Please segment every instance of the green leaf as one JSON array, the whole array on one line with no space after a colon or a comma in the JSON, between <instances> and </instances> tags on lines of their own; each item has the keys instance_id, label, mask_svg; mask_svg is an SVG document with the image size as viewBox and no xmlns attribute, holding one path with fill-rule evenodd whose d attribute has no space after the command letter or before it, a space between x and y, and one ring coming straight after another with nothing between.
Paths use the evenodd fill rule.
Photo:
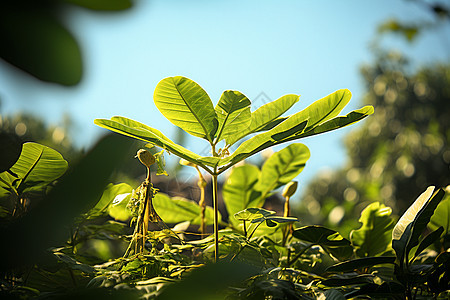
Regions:
<instances>
[{"instance_id":1,"label":"green leaf","mask_svg":"<svg viewBox=\"0 0 450 300\"><path fill-rule=\"evenodd\" d=\"M303 120L308 120L308 127L304 130L306 132L320 124L321 124L337 116L348 103L351 98L351 92L347 89L341 89L323 98L316 101L303 110L296 114Z\"/></svg>"},{"instance_id":2,"label":"green leaf","mask_svg":"<svg viewBox=\"0 0 450 300\"><path fill-rule=\"evenodd\" d=\"M63 175L68 167L67 161L62 157L60 153L46 146L30 142L23 144L22 151L20 157L10 170L18 176L18 180L10 181L14 178L5 172L0 175L1 179L5 180L15 187L19 194L31 192L40 192L45 190L46 186Z\"/></svg>"},{"instance_id":3,"label":"green leaf","mask_svg":"<svg viewBox=\"0 0 450 300\"><path fill-rule=\"evenodd\" d=\"M262 129L263 127L272 122L284 113L296 103L299 99L298 95L289 94L282 97L276 100L259 107L256 111L251 114L251 121L250 126L241 132L241 133L229 138L227 141L227 144L232 145L237 141L251 133L256 132Z\"/></svg>"},{"instance_id":4,"label":"green leaf","mask_svg":"<svg viewBox=\"0 0 450 300\"><path fill-rule=\"evenodd\" d=\"M281 186L286 184L296 177L304 169L306 162L310 156L310 151L305 145L297 143L298 144L292 144L274 154L263 164L258 183L255 188L263 192L269 192Z\"/></svg>"},{"instance_id":5,"label":"green leaf","mask_svg":"<svg viewBox=\"0 0 450 300\"><path fill-rule=\"evenodd\" d=\"M425 192L421 194L402 216L394 228L393 233L393 241L392 246L394 249L398 258L403 265L403 259L408 259L410 250L414 247L418 245L420 236L429 223L431 217L437 206L446 193L441 189L435 191L434 186L430 186Z\"/></svg>"},{"instance_id":6,"label":"green leaf","mask_svg":"<svg viewBox=\"0 0 450 300\"><path fill-rule=\"evenodd\" d=\"M284 217L272 215L273 216L268 216L264 218L272 222L279 223L290 223L297 222L298 220L298 218L294 217Z\"/></svg>"},{"instance_id":7,"label":"green leaf","mask_svg":"<svg viewBox=\"0 0 450 300\"><path fill-rule=\"evenodd\" d=\"M434 186L429 186L426 191L422 193L401 217L395 226L392 233L392 240L399 240L402 236L407 226L415 220L421 209L425 206L428 201L432 196L435 188Z\"/></svg>"},{"instance_id":8,"label":"green leaf","mask_svg":"<svg viewBox=\"0 0 450 300\"><path fill-rule=\"evenodd\" d=\"M52 9L25 9L21 3L17 5L2 5L2 9L0 12L0 34L2 47L0 47L0 57L15 66L27 72L37 78L41 80L70 86L78 84L81 80L83 71L81 51L74 37L61 23L56 16L52 13Z\"/></svg>"},{"instance_id":9,"label":"green leaf","mask_svg":"<svg viewBox=\"0 0 450 300\"><path fill-rule=\"evenodd\" d=\"M223 199L229 216L232 216L236 213L250 207L255 207L257 208L262 206L264 201L261 197L261 193L255 190L254 187L258 180L260 171L255 165L243 165L232 169L228 177L223 186ZM236 222L233 218L229 218L233 224Z\"/></svg>"},{"instance_id":10,"label":"green leaf","mask_svg":"<svg viewBox=\"0 0 450 300\"><path fill-rule=\"evenodd\" d=\"M379 255L387 250L391 243L392 230L394 226L394 221L391 216L392 209L378 202L373 202L362 211L359 221L362 225L359 229L353 230L350 234L350 239L359 257L363 257Z\"/></svg>"},{"instance_id":11,"label":"green leaf","mask_svg":"<svg viewBox=\"0 0 450 300\"><path fill-rule=\"evenodd\" d=\"M450 195L447 190L447 192L445 198L440 202L430 220L430 222L428 225L431 230L435 230L442 226L444 229L444 233L446 234L450 234Z\"/></svg>"},{"instance_id":12,"label":"green leaf","mask_svg":"<svg viewBox=\"0 0 450 300\"><path fill-rule=\"evenodd\" d=\"M212 102L207 93L195 82L187 78L180 76L166 78L160 81L156 87L154 93L154 101L156 106L165 117L175 125L192 135L206 139L211 143L214 135L217 129L217 120Z\"/></svg>"},{"instance_id":13,"label":"green leaf","mask_svg":"<svg viewBox=\"0 0 450 300\"><path fill-rule=\"evenodd\" d=\"M274 215L277 212L273 211L270 211L263 208L259 208L251 207L252 208L247 208L234 214L234 216L237 220L242 221L252 221L252 220L261 218L261 217Z\"/></svg>"},{"instance_id":14,"label":"green leaf","mask_svg":"<svg viewBox=\"0 0 450 300\"><path fill-rule=\"evenodd\" d=\"M341 236L338 232L321 226L315 225L305 226L298 229L294 230L293 235L295 238L311 243L315 245L319 245L325 250L337 258L341 260L347 258L352 255L353 249L349 241Z\"/></svg>"},{"instance_id":15,"label":"green leaf","mask_svg":"<svg viewBox=\"0 0 450 300\"><path fill-rule=\"evenodd\" d=\"M112 202L108 208L108 214L117 221L121 221L125 222L125 221L129 220L132 215L131 211L130 210L127 206L132 196L131 189L130 192L126 193L119 194L115 196Z\"/></svg>"},{"instance_id":16,"label":"green leaf","mask_svg":"<svg viewBox=\"0 0 450 300\"><path fill-rule=\"evenodd\" d=\"M248 208L235 214L234 215L235 219L242 221L249 221L252 223L258 223L266 221L266 225L269 227L275 227L279 223L292 223L298 221L298 219L294 217L287 217L275 216L276 211L271 211L261 208L257 208L251 207L253 208Z\"/></svg>"},{"instance_id":17,"label":"green leaf","mask_svg":"<svg viewBox=\"0 0 450 300\"><path fill-rule=\"evenodd\" d=\"M431 245L440 238L443 232L444 232L444 228L443 227L439 227L439 228L432 232L427 235L420 243L414 255L414 257L413 259L419 255L420 255L420 253Z\"/></svg>"},{"instance_id":18,"label":"green leaf","mask_svg":"<svg viewBox=\"0 0 450 300\"><path fill-rule=\"evenodd\" d=\"M94 207L87 213L90 218L96 217L105 214L110 206L113 202L117 195L131 193L132 187L125 183L121 183L115 185L111 183L106 186L106 187L100 199Z\"/></svg>"},{"instance_id":19,"label":"green leaf","mask_svg":"<svg viewBox=\"0 0 450 300\"><path fill-rule=\"evenodd\" d=\"M237 91L224 91L215 109L218 121L218 129L216 133L216 143L224 138L227 143L229 139L235 139L233 138L249 127L251 121L250 100L243 94Z\"/></svg>"},{"instance_id":20,"label":"green leaf","mask_svg":"<svg viewBox=\"0 0 450 300\"><path fill-rule=\"evenodd\" d=\"M303 131L307 124L307 121L301 122L297 122L296 118L289 118L280 124L269 131L259 134L244 142L236 149L233 154L226 158L221 160L219 163L220 166L225 166L220 170L222 171L226 170L230 166L236 164L236 163L245 159L250 156L275 145L282 143L284 138L285 138L296 132L303 132Z\"/></svg>"},{"instance_id":21,"label":"green leaf","mask_svg":"<svg viewBox=\"0 0 450 300\"><path fill-rule=\"evenodd\" d=\"M325 270L328 272L350 272L356 270L360 270L364 268L371 267L381 264L395 264L395 257L388 257L380 256L378 257L368 257L351 260L339 263L329 267Z\"/></svg>"},{"instance_id":22,"label":"green leaf","mask_svg":"<svg viewBox=\"0 0 450 300\"><path fill-rule=\"evenodd\" d=\"M333 246L346 246L350 244L348 240L344 239L337 231L321 226L317 225L312 225L306 226L294 230L293 235L296 238L316 245Z\"/></svg>"},{"instance_id":23,"label":"green leaf","mask_svg":"<svg viewBox=\"0 0 450 300\"><path fill-rule=\"evenodd\" d=\"M174 224L187 221L194 225L200 225L201 221L201 215L200 217L201 210L200 206L196 202L182 198L178 197L174 197L172 198L165 194L161 193L157 193L153 200L153 204L156 211L161 218L164 222L170 224ZM207 205L205 213L207 225L212 225L214 217L213 209ZM219 221L221 220L221 216L219 212Z\"/></svg>"},{"instance_id":24,"label":"green leaf","mask_svg":"<svg viewBox=\"0 0 450 300\"><path fill-rule=\"evenodd\" d=\"M166 137L159 131L144 124L124 117L115 116L111 120L103 119L97 119L93 122L99 126L121 134L145 141L162 148L182 158L206 169L206 166L215 166L221 159L217 157L203 157L175 143Z\"/></svg>"},{"instance_id":25,"label":"green leaf","mask_svg":"<svg viewBox=\"0 0 450 300\"><path fill-rule=\"evenodd\" d=\"M232 155L220 161L219 165L223 166L219 171L223 171L232 165L254 154L272 146L286 142L317 134L322 133L352 124L360 120L373 113L373 107L367 106L361 109L351 112L347 116L335 118L343 108L350 101L351 93L347 90L340 90L315 102L303 110L290 116L284 121L270 130L266 132L259 134L241 144Z\"/></svg>"},{"instance_id":26,"label":"green leaf","mask_svg":"<svg viewBox=\"0 0 450 300\"><path fill-rule=\"evenodd\" d=\"M344 116L337 117L330 120L315 127L311 130L307 131L298 135L292 137L287 140L292 140L300 138L308 137L341 128L355 123L361 120L370 115L374 113L374 108L371 106L364 106L362 109L355 110Z\"/></svg>"}]
</instances>

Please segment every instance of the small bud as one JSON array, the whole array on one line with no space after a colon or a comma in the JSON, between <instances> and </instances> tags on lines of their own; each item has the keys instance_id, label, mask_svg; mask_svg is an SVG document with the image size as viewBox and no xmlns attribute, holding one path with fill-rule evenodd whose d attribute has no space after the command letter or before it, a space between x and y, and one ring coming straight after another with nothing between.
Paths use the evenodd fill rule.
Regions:
<instances>
[{"instance_id":1,"label":"small bud","mask_svg":"<svg viewBox=\"0 0 450 300\"><path fill-rule=\"evenodd\" d=\"M297 181L292 181L288 183L283 190L282 195L284 197L290 197L296 192L298 184Z\"/></svg>"},{"instance_id":2,"label":"small bud","mask_svg":"<svg viewBox=\"0 0 450 300\"><path fill-rule=\"evenodd\" d=\"M194 165L193 163L186 160L182 158L183 159L180 159L179 163L182 165L188 166L195 167L195 163Z\"/></svg>"},{"instance_id":3,"label":"small bud","mask_svg":"<svg viewBox=\"0 0 450 300\"><path fill-rule=\"evenodd\" d=\"M138 150L136 157L140 160L142 164L149 168L149 167L156 162L155 157L148 151L144 149L139 149L141 150Z\"/></svg>"}]
</instances>

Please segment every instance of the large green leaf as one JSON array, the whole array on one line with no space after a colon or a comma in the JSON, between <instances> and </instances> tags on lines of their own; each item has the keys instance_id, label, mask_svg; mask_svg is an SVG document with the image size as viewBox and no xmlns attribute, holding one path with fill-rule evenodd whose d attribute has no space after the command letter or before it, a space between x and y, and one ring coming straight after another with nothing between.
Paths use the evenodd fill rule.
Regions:
<instances>
[{"instance_id":1,"label":"large green leaf","mask_svg":"<svg viewBox=\"0 0 450 300\"><path fill-rule=\"evenodd\" d=\"M81 51L73 35L71 34L54 14L52 7L46 7L51 3L46 3L46 6L42 5L36 7L45 7L51 9L35 9L28 7L34 5L33 3L23 3L18 1L14 1L7 5L2 5L0 12L0 43L3 45L0 48L0 57L15 66L42 80L70 86L78 84L82 77L83 72L82 57Z\"/></svg>"},{"instance_id":2,"label":"large green leaf","mask_svg":"<svg viewBox=\"0 0 450 300\"><path fill-rule=\"evenodd\" d=\"M131 193L132 191L132 187L125 183L115 184L109 183L105 189L100 199L94 207L87 213L89 218L100 216L108 212L109 208L118 195L122 194Z\"/></svg>"},{"instance_id":3,"label":"large green leaf","mask_svg":"<svg viewBox=\"0 0 450 300\"><path fill-rule=\"evenodd\" d=\"M287 140L292 140L311 136L323 133L344 127L355 123L374 113L374 108L371 106L364 106L363 108L353 111L344 116L337 117L330 120L317 126L312 129L299 134L292 137Z\"/></svg>"},{"instance_id":4,"label":"large green leaf","mask_svg":"<svg viewBox=\"0 0 450 300\"><path fill-rule=\"evenodd\" d=\"M420 211L426 204L433 194L435 187L433 186L429 186L426 191L422 193L401 217L395 226L392 233L392 240L399 240L402 236L407 226L414 221Z\"/></svg>"},{"instance_id":5,"label":"large green leaf","mask_svg":"<svg viewBox=\"0 0 450 300\"><path fill-rule=\"evenodd\" d=\"M313 128L337 116L348 103L351 98L351 92L347 89L341 89L323 98L316 101L300 112L298 113L304 116L303 120L309 119L308 128L304 131L309 131L309 128Z\"/></svg>"},{"instance_id":6,"label":"large green leaf","mask_svg":"<svg viewBox=\"0 0 450 300\"><path fill-rule=\"evenodd\" d=\"M450 195L449 190L450 186L446 190L447 192L445 197L439 204L430 220L429 226L431 230L435 230L442 226L444 229L444 234L450 234Z\"/></svg>"},{"instance_id":7,"label":"large green leaf","mask_svg":"<svg viewBox=\"0 0 450 300\"><path fill-rule=\"evenodd\" d=\"M293 235L296 238L310 243L316 245L320 245L324 249L340 260L350 257L353 251L353 249L349 241L341 236L337 231L322 226L316 225L309 226L305 226L294 230Z\"/></svg>"},{"instance_id":8,"label":"large green leaf","mask_svg":"<svg viewBox=\"0 0 450 300\"><path fill-rule=\"evenodd\" d=\"M175 125L181 128L185 131L195 136L204 138L211 142L216 131L218 123L213 105L207 93L195 82L187 78L180 76L166 78L160 81L156 87L154 93L154 100L155 104L162 114Z\"/></svg>"},{"instance_id":9,"label":"large green leaf","mask_svg":"<svg viewBox=\"0 0 450 300\"><path fill-rule=\"evenodd\" d=\"M275 145L313 135L337 129L354 123L364 118L373 113L373 106L367 106L352 112L342 117L335 118L336 116L350 100L351 95L348 90L340 90L332 94L315 102L303 110L290 116L284 121L268 131L257 135L241 144L232 155L220 161L221 171L223 171L232 165L258 152Z\"/></svg>"},{"instance_id":10,"label":"large green leaf","mask_svg":"<svg viewBox=\"0 0 450 300\"><path fill-rule=\"evenodd\" d=\"M172 198L165 194L161 193L157 193L153 200L153 204L156 211L161 218L165 223L173 224L188 221L192 224L196 225L200 225L201 221L201 208L196 202L182 198L178 197L174 197ZM207 205L205 213L206 221L207 225L213 225L214 214L213 209ZM220 212L219 215L219 223L221 219Z\"/></svg>"},{"instance_id":11,"label":"large green leaf","mask_svg":"<svg viewBox=\"0 0 450 300\"><path fill-rule=\"evenodd\" d=\"M255 111L251 115L251 122L249 127L242 131L238 134L232 137L227 140L227 144L231 145L247 135L258 131L269 123L276 119L284 113L296 103L299 99L298 95L289 94L282 97L274 101L268 103L260 107Z\"/></svg>"},{"instance_id":12,"label":"large green leaf","mask_svg":"<svg viewBox=\"0 0 450 300\"><path fill-rule=\"evenodd\" d=\"M393 229L392 238L393 236L392 246L396 253L398 259L403 265L404 259L408 259L409 255L411 249L419 244L419 237L427 226L437 206L446 193L441 189L435 191L435 186L429 186L425 192L421 194L402 216Z\"/></svg>"},{"instance_id":13,"label":"large green leaf","mask_svg":"<svg viewBox=\"0 0 450 300\"><path fill-rule=\"evenodd\" d=\"M275 153L266 161L262 167L260 178L256 187L255 188L261 191L265 191L269 192L281 186L286 184L297 176L304 169L306 162L310 156L310 151L305 145L299 143L295 144L292 144L281 150Z\"/></svg>"},{"instance_id":14,"label":"large green leaf","mask_svg":"<svg viewBox=\"0 0 450 300\"><path fill-rule=\"evenodd\" d=\"M244 142L236 149L232 155L220 161L219 165L223 167L219 170L222 172L231 166L244 159L272 146L282 143L284 139L296 132L303 132L303 131L307 125L307 121L301 122L291 117L272 129L266 132L259 134Z\"/></svg>"},{"instance_id":15,"label":"large green leaf","mask_svg":"<svg viewBox=\"0 0 450 300\"><path fill-rule=\"evenodd\" d=\"M258 180L260 171L255 165L243 165L232 169L228 177L223 186L223 199L229 216L233 216L236 213L250 207L262 207L264 199L261 198L261 193L255 190L254 187ZM234 218L230 217L230 221L233 223L237 223Z\"/></svg>"},{"instance_id":16,"label":"large green leaf","mask_svg":"<svg viewBox=\"0 0 450 300\"><path fill-rule=\"evenodd\" d=\"M428 247L430 246L439 239L444 231L444 229L442 226L430 233L421 241L414 255L414 258L418 256L424 250Z\"/></svg>"},{"instance_id":17,"label":"large green leaf","mask_svg":"<svg viewBox=\"0 0 450 300\"><path fill-rule=\"evenodd\" d=\"M259 208L251 207L238 212L234 214L234 218L240 221L250 221L264 217L275 215L276 211L270 211L263 208Z\"/></svg>"},{"instance_id":18,"label":"large green leaf","mask_svg":"<svg viewBox=\"0 0 450 300\"><path fill-rule=\"evenodd\" d=\"M350 234L350 239L359 257L376 256L386 251L391 244L392 230L394 226L394 221L391 216L392 209L378 202L373 202L362 211L359 221L362 225L359 229L353 230Z\"/></svg>"},{"instance_id":19,"label":"large green leaf","mask_svg":"<svg viewBox=\"0 0 450 300\"><path fill-rule=\"evenodd\" d=\"M251 120L251 114L250 109L251 101L244 95L237 91L224 91L215 109L218 121L218 129L216 133L216 142L223 139L228 143L228 139L235 139L233 138L249 127Z\"/></svg>"},{"instance_id":20,"label":"large green leaf","mask_svg":"<svg viewBox=\"0 0 450 300\"><path fill-rule=\"evenodd\" d=\"M24 144L19 158L11 168L10 171L17 175L17 179L6 172L1 173L0 177L3 181L2 186L6 183L15 189L19 195L21 194L33 192L40 192L46 189L45 187L64 174L68 166L67 162L60 153L46 146L39 144L30 142Z\"/></svg>"},{"instance_id":21,"label":"large green leaf","mask_svg":"<svg viewBox=\"0 0 450 300\"><path fill-rule=\"evenodd\" d=\"M346 246L350 244L350 242L344 238L336 231L322 226L316 225L305 226L294 230L293 235L296 238L316 245L335 246Z\"/></svg>"},{"instance_id":22,"label":"large green leaf","mask_svg":"<svg viewBox=\"0 0 450 300\"><path fill-rule=\"evenodd\" d=\"M419 212L416 217L413 224L411 236L406 249L408 255L412 248L419 244L419 238L423 232L426 228L437 206L444 197L445 193L442 189L438 189L438 190L434 192L431 198L426 204Z\"/></svg>"},{"instance_id":23,"label":"large green leaf","mask_svg":"<svg viewBox=\"0 0 450 300\"><path fill-rule=\"evenodd\" d=\"M144 124L124 117L115 116L111 120L103 119L97 119L93 122L99 126L121 134L145 141L162 148L172 153L193 163L203 167L206 169L205 165L210 166L214 166L219 162L220 158L216 157L203 157L175 143L166 137L159 131Z\"/></svg>"}]
</instances>

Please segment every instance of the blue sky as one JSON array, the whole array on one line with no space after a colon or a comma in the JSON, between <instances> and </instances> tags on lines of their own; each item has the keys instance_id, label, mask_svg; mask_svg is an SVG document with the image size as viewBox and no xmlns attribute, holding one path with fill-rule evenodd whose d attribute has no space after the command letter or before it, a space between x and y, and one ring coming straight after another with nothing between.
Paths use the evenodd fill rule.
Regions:
<instances>
[{"instance_id":1,"label":"blue sky","mask_svg":"<svg viewBox=\"0 0 450 300\"><path fill-rule=\"evenodd\" d=\"M160 130L173 139L175 133L174 126L159 113L152 100L153 91L158 82L165 77L179 75L191 78L202 86L216 104L223 90L240 90L258 107L270 99L274 100L286 94L301 94L300 102L289 111L297 112L314 101L342 88L349 88L354 96L343 114L359 107L364 90L359 72L360 65L372 62L373 57L369 49L379 23L393 16L403 20L426 19L430 16L411 1L390 0L374 1L257 1L155 0L151 1L138 1L133 9L123 13L101 14L74 8L65 20L82 46L85 65L85 75L81 84L72 89L37 81L0 60L0 84L1 114L10 114L23 110L42 116L51 124L61 123L64 112L70 114L76 123L72 135L79 146L89 147L104 131L93 124L94 119L121 115L140 121ZM342 166L346 160L342 142L350 127L339 131L302 140L311 150L311 158L299 179L303 185L321 170ZM383 38L382 45L390 49L398 49L408 54L417 66L440 59L448 60L448 47L441 39L448 34L448 30L427 35L410 45L400 39L389 37ZM186 146L198 153L207 145L189 136Z\"/></svg>"}]
</instances>

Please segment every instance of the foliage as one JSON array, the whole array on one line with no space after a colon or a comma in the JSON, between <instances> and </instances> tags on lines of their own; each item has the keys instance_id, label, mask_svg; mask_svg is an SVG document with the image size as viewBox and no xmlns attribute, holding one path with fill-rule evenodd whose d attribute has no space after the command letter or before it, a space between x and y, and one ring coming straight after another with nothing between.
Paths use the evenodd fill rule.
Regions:
<instances>
[{"instance_id":1,"label":"foliage","mask_svg":"<svg viewBox=\"0 0 450 300\"><path fill-rule=\"evenodd\" d=\"M202 157L189 153L185 155L193 166L198 164L216 177L226 168L232 168L222 190L229 219L222 218L216 206L212 208L188 199L174 198L157 191L152 184L152 173L165 174L162 151L155 156L146 150L139 150L137 157L147 169L147 176L136 189L125 183L107 184L116 164L133 144L116 136L108 136L64 174L67 163L57 151L38 144L25 144L17 161L6 171L0 173L2 180L11 179L14 173L18 180L9 182L15 191L38 190L50 185L51 189L44 189L41 201L14 219L5 220L0 237L8 245L1 248L1 296L12 298L77 298L84 297L130 299L144 298L153 299L257 299L264 298L287 299L329 299L368 298L397 299L446 298L450 289L448 282L450 259L446 237L448 233L448 200L443 189L428 188L396 223L390 208L380 203L372 203L362 211L359 228L355 228L348 238L336 230L319 225L298 225L299 218L291 215L288 203L298 187L292 180L303 170L310 154L305 145L294 143L276 152L259 168L253 165L230 166L237 160L255 151L258 147L239 157L233 153L225 155L227 145L215 152L216 130L199 132L200 127L182 124L212 144L213 157ZM297 138L307 131L310 135L335 128L353 118L351 113L345 117L337 117L320 124L319 117L307 118L299 128L288 122L292 117L282 117L274 127L265 125L260 137L247 145L279 143ZM127 130L127 135L136 135L177 150L184 149L145 125L132 128L138 122L116 117L111 121L96 121ZM266 198L283 186L286 204L283 216L263 207ZM203 223L216 225L208 237L201 228ZM228 93L227 97L246 103L240 93ZM316 103L311 113L327 111ZM225 134L225 118L216 124ZM203 173L199 172L199 188L204 187ZM321 103L333 102L343 98L334 96ZM291 120L300 120L305 113L300 112ZM159 162L159 169L152 171L150 166ZM197 86L188 82L188 90ZM199 238L192 230L199 228Z\"/></svg>"},{"instance_id":2,"label":"foliage","mask_svg":"<svg viewBox=\"0 0 450 300\"><path fill-rule=\"evenodd\" d=\"M313 103L305 109L285 118L279 118L293 103L297 102L299 97L294 95L288 95L262 107L253 113L250 112L250 101L242 93L235 91L224 91L216 108L207 94L196 82L181 76L164 78L157 84L154 94L154 102L160 112L174 124L190 134L207 140L211 147L212 156L202 157L173 142L157 130L139 122L123 117L114 117L110 119L96 119L95 124L118 133L148 142L152 145L158 146L203 169L213 176L213 195L215 250L215 261L219 258L218 239L218 196L217 177L229 168L248 157L272 146L337 129L354 123L373 113L373 106L366 106L341 117L337 116L350 100L352 94L347 90L339 90ZM240 138L258 130L262 132L245 141L230 155L229 149L237 140L226 137L232 133L236 132L245 127L249 128ZM218 143L225 138L225 146L217 150ZM263 113L273 107L276 115ZM274 184L285 179L276 178ZM302 155L302 160L309 158ZM306 151L302 148L300 152Z\"/></svg>"}]
</instances>

